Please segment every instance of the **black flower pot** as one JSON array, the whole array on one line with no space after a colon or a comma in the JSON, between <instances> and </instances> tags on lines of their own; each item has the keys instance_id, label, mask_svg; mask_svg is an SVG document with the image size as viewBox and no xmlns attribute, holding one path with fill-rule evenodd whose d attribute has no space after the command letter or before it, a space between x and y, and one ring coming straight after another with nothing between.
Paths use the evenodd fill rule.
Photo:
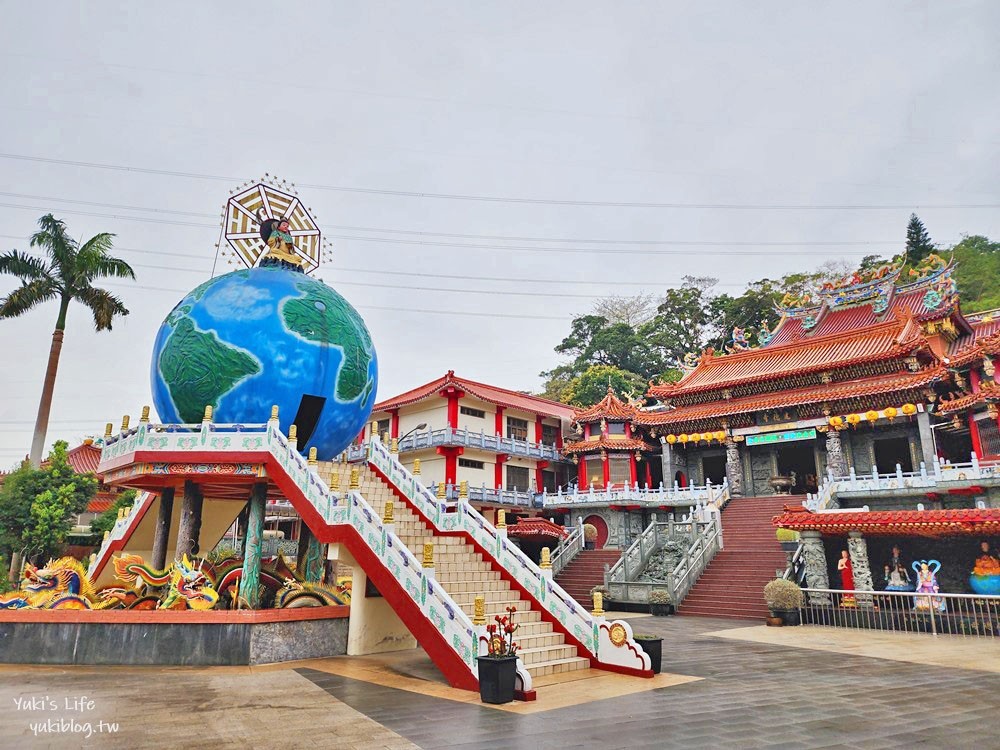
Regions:
<instances>
[{"instance_id":1,"label":"black flower pot","mask_svg":"<svg viewBox=\"0 0 1000 750\"><path fill-rule=\"evenodd\" d=\"M595 541L585 541L584 545L584 549L587 550L594 550L595 548Z\"/></svg>"},{"instance_id":2,"label":"black flower pot","mask_svg":"<svg viewBox=\"0 0 1000 750\"><path fill-rule=\"evenodd\" d=\"M781 618L784 626L797 626L801 624L800 615L800 611L797 609L789 609L785 610L773 610L773 614Z\"/></svg>"},{"instance_id":3,"label":"black flower pot","mask_svg":"<svg viewBox=\"0 0 1000 750\"><path fill-rule=\"evenodd\" d=\"M502 704L512 702L514 697L517 657L513 656L498 657L480 656L478 660L478 667L480 694L482 702L493 704Z\"/></svg>"},{"instance_id":4,"label":"black flower pot","mask_svg":"<svg viewBox=\"0 0 1000 750\"><path fill-rule=\"evenodd\" d=\"M633 636L637 644L650 656L651 668L654 674L658 674L661 672L662 652L662 643L663 639L659 637Z\"/></svg>"},{"instance_id":5,"label":"black flower pot","mask_svg":"<svg viewBox=\"0 0 1000 750\"><path fill-rule=\"evenodd\" d=\"M668 616L674 614L674 605L670 603L650 603L650 613L655 616Z\"/></svg>"}]
</instances>

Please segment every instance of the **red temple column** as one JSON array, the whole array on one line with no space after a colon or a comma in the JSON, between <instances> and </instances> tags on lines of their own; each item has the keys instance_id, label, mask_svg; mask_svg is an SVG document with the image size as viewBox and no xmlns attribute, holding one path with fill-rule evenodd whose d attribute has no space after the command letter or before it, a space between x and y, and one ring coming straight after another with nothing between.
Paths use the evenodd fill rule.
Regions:
<instances>
[{"instance_id":1,"label":"red temple column","mask_svg":"<svg viewBox=\"0 0 1000 750\"><path fill-rule=\"evenodd\" d=\"M504 413L504 407L499 405L496 407L495 422L495 434L501 436L504 434L504 423L503 419Z\"/></svg>"},{"instance_id":2,"label":"red temple column","mask_svg":"<svg viewBox=\"0 0 1000 750\"><path fill-rule=\"evenodd\" d=\"M503 488L503 465L509 458L504 454L497 454L495 466L495 488Z\"/></svg>"},{"instance_id":3,"label":"red temple column","mask_svg":"<svg viewBox=\"0 0 1000 750\"><path fill-rule=\"evenodd\" d=\"M578 487L581 492L585 490L589 485L587 473L587 460L586 456L582 455L579 457L578 472Z\"/></svg>"},{"instance_id":4,"label":"red temple column","mask_svg":"<svg viewBox=\"0 0 1000 750\"><path fill-rule=\"evenodd\" d=\"M543 427L543 419L541 415L536 415L535 428L535 443L542 443Z\"/></svg>"},{"instance_id":5,"label":"red temple column","mask_svg":"<svg viewBox=\"0 0 1000 750\"><path fill-rule=\"evenodd\" d=\"M634 487L638 479L637 462L636 457L634 452L630 452L629 457L630 481L630 486Z\"/></svg>"},{"instance_id":6,"label":"red temple column","mask_svg":"<svg viewBox=\"0 0 1000 750\"><path fill-rule=\"evenodd\" d=\"M603 476L603 485L606 489L608 487L610 480L610 465L609 458L606 454L601 457L602 464Z\"/></svg>"},{"instance_id":7,"label":"red temple column","mask_svg":"<svg viewBox=\"0 0 1000 750\"><path fill-rule=\"evenodd\" d=\"M399 438L399 416L398 409L394 409L390 411L390 437L395 438Z\"/></svg>"},{"instance_id":8,"label":"red temple column","mask_svg":"<svg viewBox=\"0 0 1000 750\"><path fill-rule=\"evenodd\" d=\"M977 424L972 410L968 410L967 416L974 453L978 459L982 459L984 455L983 451L981 438Z\"/></svg>"},{"instance_id":9,"label":"red temple column","mask_svg":"<svg viewBox=\"0 0 1000 750\"><path fill-rule=\"evenodd\" d=\"M646 486L651 487L652 485L652 480L651 467L649 462L648 457L645 463L645 480Z\"/></svg>"},{"instance_id":10,"label":"red temple column","mask_svg":"<svg viewBox=\"0 0 1000 750\"><path fill-rule=\"evenodd\" d=\"M436 448L436 452L445 457L445 484L456 484L457 468L457 460L459 456L463 454L465 448L456 446L440 446Z\"/></svg>"},{"instance_id":11,"label":"red temple column","mask_svg":"<svg viewBox=\"0 0 1000 750\"><path fill-rule=\"evenodd\" d=\"M453 429L458 429L459 403L459 399L465 395L464 392L454 387L448 387L440 392L441 396L447 399L447 417L449 426Z\"/></svg>"},{"instance_id":12,"label":"red temple column","mask_svg":"<svg viewBox=\"0 0 1000 750\"><path fill-rule=\"evenodd\" d=\"M536 491L542 492L544 487L544 481L543 470L549 466L549 461L538 461L536 465L535 475L536 483Z\"/></svg>"}]
</instances>

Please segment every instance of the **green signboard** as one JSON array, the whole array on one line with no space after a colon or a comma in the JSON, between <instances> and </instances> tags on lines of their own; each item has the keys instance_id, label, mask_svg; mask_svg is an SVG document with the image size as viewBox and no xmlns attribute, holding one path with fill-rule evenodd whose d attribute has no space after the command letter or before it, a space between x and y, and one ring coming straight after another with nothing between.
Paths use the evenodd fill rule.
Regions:
<instances>
[{"instance_id":1,"label":"green signboard","mask_svg":"<svg viewBox=\"0 0 1000 750\"><path fill-rule=\"evenodd\" d=\"M752 435L747 436L746 443L749 446L807 440L816 438L816 432L815 428L808 428L808 429L785 431L772 433Z\"/></svg>"}]
</instances>

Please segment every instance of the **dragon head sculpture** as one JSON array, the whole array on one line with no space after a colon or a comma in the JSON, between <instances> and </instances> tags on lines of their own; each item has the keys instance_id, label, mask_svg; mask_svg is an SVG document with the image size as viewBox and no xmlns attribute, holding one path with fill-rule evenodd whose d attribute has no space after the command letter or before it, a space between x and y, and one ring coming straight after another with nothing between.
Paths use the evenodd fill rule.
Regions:
<instances>
[{"instance_id":1,"label":"dragon head sculpture","mask_svg":"<svg viewBox=\"0 0 1000 750\"><path fill-rule=\"evenodd\" d=\"M214 582L209 574L204 571L201 566L196 567L185 554L181 560L176 561L171 572L168 590L159 607L163 609L172 608L179 600L183 600L190 609L201 610L213 609L220 596L214 587Z\"/></svg>"}]
</instances>

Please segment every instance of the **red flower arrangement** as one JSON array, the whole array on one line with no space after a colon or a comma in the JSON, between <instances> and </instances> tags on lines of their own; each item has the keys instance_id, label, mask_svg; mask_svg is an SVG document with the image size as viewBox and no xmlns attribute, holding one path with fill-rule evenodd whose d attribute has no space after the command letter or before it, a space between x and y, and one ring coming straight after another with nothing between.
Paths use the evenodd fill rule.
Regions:
<instances>
[{"instance_id":1,"label":"red flower arrangement","mask_svg":"<svg viewBox=\"0 0 1000 750\"><path fill-rule=\"evenodd\" d=\"M487 632L489 637L488 646L488 656L497 658L515 657L519 646L514 640L514 634L520 625L514 623L514 616L516 612L516 606L506 607L507 616L494 616L495 623L487 626Z\"/></svg>"}]
</instances>

